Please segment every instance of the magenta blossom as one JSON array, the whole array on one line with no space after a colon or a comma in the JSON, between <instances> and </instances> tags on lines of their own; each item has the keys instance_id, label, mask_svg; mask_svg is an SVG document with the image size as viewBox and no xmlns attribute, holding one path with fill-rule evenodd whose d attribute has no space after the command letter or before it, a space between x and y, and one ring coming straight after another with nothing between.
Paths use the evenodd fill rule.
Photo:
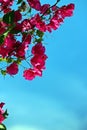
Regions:
<instances>
[{"instance_id":1,"label":"magenta blossom","mask_svg":"<svg viewBox=\"0 0 87 130\"><path fill-rule=\"evenodd\" d=\"M7 68L7 73L11 75L14 75L18 73L18 67L17 63L13 62L15 63L13 63L9 66Z\"/></svg>"},{"instance_id":2,"label":"magenta blossom","mask_svg":"<svg viewBox=\"0 0 87 130\"><path fill-rule=\"evenodd\" d=\"M2 109L4 105L4 103L0 103L0 125L4 120L5 119L3 113L4 115L4 110Z\"/></svg>"}]
</instances>

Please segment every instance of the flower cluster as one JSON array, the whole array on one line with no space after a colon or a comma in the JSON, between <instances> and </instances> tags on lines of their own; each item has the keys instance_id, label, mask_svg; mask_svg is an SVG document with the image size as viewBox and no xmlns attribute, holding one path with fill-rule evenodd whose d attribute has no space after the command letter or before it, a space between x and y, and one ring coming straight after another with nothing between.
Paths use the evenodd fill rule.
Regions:
<instances>
[{"instance_id":1,"label":"flower cluster","mask_svg":"<svg viewBox=\"0 0 87 130\"><path fill-rule=\"evenodd\" d=\"M46 54L44 54L45 52L45 47L41 45L43 44L41 43L37 43L36 45L32 47L32 52L33 56L30 61L32 65L32 68L30 68L24 71L24 75L22 75L26 78L24 79L33 80L31 79L35 78L35 76L42 76L42 70L45 69L45 61L47 58Z\"/></svg>"},{"instance_id":2,"label":"flower cluster","mask_svg":"<svg viewBox=\"0 0 87 130\"><path fill-rule=\"evenodd\" d=\"M0 0L1 5L0 8L4 13L8 13L7 12L11 11L10 5L11 7L13 3L13 0Z\"/></svg>"},{"instance_id":3,"label":"flower cluster","mask_svg":"<svg viewBox=\"0 0 87 130\"><path fill-rule=\"evenodd\" d=\"M16 1L10 0L0 0L0 11L2 14L2 15L0 19L0 27L1 25L0 32L0 62L1 62L5 63L3 64L5 65L0 67L0 72L3 76L4 75L8 74L12 76L18 73L19 69L19 66L22 66L24 69L23 73L23 77L25 77L25 79L30 80L34 79L37 76L42 76L42 73L45 68L46 68L45 65L47 57L47 55L45 53L45 46L43 45L44 35L46 31L51 32L53 31L51 30L56 30L64 21L65 18L73 15L74 5L74 4L65 5L61 7L58 7L57 4L60 1L56 0L58 1L53 5L52 6L49 4L43 4L43 6L39 0L29 0L25 1L21 0ZM16 10L13 10L12 7L15 2L17 6ZM26 67L24 62L28 63ZM35 12L33 15L32 16L32 12ZM36 10L36 12L35 11L32 10Z\"/></svg>"},{"instance_id":4,"label":"flower cluster","mask_svg":"<svg viewBox=\"0 0 87 130\"><path fill-rule=\"evenodd\" d=\"M0 105L0 124L2 124L2 123L8 115L7 110L5 111L2 109L5 103L1 102Z\"/></svg>"}]
</instances>

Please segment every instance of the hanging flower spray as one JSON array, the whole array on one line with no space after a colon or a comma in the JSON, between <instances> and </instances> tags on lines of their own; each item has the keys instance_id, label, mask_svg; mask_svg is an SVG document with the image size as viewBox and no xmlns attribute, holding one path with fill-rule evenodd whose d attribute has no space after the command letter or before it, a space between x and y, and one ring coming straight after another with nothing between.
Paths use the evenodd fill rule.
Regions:
<instances>
[{"instance_id":1,"label":"hanging flower spray","mask_svg":"<svg viewBox=\"0 0 87 130\"><path fill-rule=\"evenodd\" d=\"M45 53L45 46L43 45L44 41L44 35L47 31L51 33L54 30L58 29L61 24L63 23L65 18L73 15L74 5L74 4L70 3L72 4L65 5L61 7L57 6L59 0L53 5L52 6L49 4L44 4L42 5L39 0L26 0L28 1L19 0L15 2L14 0L0 0L0 11L2 15L0 15L1 16L0 21L0 27L1 25L0 32L0 62L4 63L4 65L2 66L0 66L0 73L5 76L7 74L11 75L12 76L17 74L19 70L19 66L22 66L23 68L23 77L28 80L32 80L33 79L37 76L40 76L41 78L43 70L47 67L45 65L46 60L48 57ZM16 3L17 9L15 10L11 8L15 5L13 4ZM24 62L28 63L27 64L27 66L25 66ZM20 40L17 38L20 37Z\"/></svg>"},{"instance_id":2,"label":"hanging flower spray","mask_svg":"<svg viewBox=\"0 0 87 130\"><path fill-rule=\"evenodd\" d=\"M58 6L59 0L56 1L52 6L49 4L43 4L38 0L16 0L18 1L12 0L0 0L0 64L0 74L4 75L8 74L12 76L16 75L17 74L19 70L19 66L23 66L23 77L27 80L32 80L37 76L42 76L43 71L46 67L45 62L46 64L46 60L48 57L45 52L46 48L44 44L44 36L46 32L50 33L54 30L58 29L61 24L63 23L65 18L73 15L74 8L74 4L72 3L65 5L61 7ZM0 103L0 130L6 130L6 127L2 124L4 120L7 116L8 114L6 109L6 111L2 110L4 103ZM24 62L26 61L27 65L26 67Z\"/></svg>"}]
</instances>

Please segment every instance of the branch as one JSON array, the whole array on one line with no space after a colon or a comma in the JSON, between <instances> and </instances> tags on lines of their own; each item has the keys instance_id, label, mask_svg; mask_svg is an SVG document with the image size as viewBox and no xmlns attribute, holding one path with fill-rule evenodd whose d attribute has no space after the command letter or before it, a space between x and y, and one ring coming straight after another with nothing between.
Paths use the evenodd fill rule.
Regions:
<instances>
[{"instance_id":1,"label":"branch","mask_svg":"<svg viewBox=\"0 0 87 130\"><path fill-rule=\"evenodd\" d=\"M54 6L56 6L60 0L57 0L55 4L50 7L51 8Z\"/></svg>"},{"instance_id":2,"label":"branch","mask_svg":"<svg viewBox=\"0 0 87 130\"><path fill-rule=\"evenodd\" d=\"M57 5L60 0L57 0L55 4L51 6L42 14L41 19L43 17L48 10Z\"/></svg>"}]
</instances>

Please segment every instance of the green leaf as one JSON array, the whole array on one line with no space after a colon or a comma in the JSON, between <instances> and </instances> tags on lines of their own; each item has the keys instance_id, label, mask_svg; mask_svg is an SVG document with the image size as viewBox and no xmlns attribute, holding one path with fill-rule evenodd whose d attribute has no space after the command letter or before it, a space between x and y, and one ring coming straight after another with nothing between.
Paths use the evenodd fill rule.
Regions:
<instances>
[{"instance_id":1,"label":"green leaf","mask_svg":"<svg viewBox=\"0 0 87 130\"><path fill-rule=\"evenodd\" d=\"M9 32L12 34L17 34L21 32L20 30L15 30L14 28Z\"/></svg>"},{"instance_id":2,"label":"green leaf","mask_svg":"<svg viewBox=\"0 0 87 130\"><path fill-rule=\"evenodd\" d=\"M4 124L0 124L0 130L7 130Z\"/></svg>"},{"instance_id":3,"label":"green leaf","mask_svg":"<svg viewBox=\"0 0 87 130\"><path fill-rule=\"evenodd\" d=\"M28 13L31 13L32 9L33 8L29 7Z\"/></svg>"},{"instance_id":4,"label":"green leaf","mask_svg":"<svg viewBox=\"0 0 87 130\"><path fill-rule=\"evenodd\" d=\"M1 46L4 42L4 35L1 35L0 38L0 44Z\"/></svg>"},{"instance_id":5,"label":"green leaf","mask_svg":"<svg viewBox=\"0 0 87 130\"><path fill-rule=\"evenodd\" d=\"M43 32L39 30L38 29L36 33L39 37L43 37L44 33L45 32Z\"/></svg>"},{"instance_id":6,"label":"green leaf","mask_svg":"<svg viewBox=\"0 0 87 130\"><path fill-rule=\"evenodd\" d=\"M35 42L39 42L38 43L43 41L43 39L41 38L37 38L39 39L35 39Z\"/></svg>"},{"instance_id":7,"label":"green leaf","mask_svg":"<svg viewBox=\"0 0 87 130\"><path fill-rule=\"evenodd\" d=\"M17 4L19 4L24 1L22 0L18 0Z\"/></svg>"},{"instance_id":8,"label":"green leaf","mask_svg":"<svg viewBox=\"0 0 87 130\"><path fill-rule=\"evenodd\" d=\"M18 57L16 61L14 61L18 64L21 64L21 59L19 58Z\"/></svg>"},{"instance_id":9,"label":"green leaf","mask_svg":"<svg viewBox=\"0 0 87 130\"><path fill-rule=\"evenodd\" d=\"M31 35L33 35L35 31L35 29L34 29L28 33Z\"/></svg>"},{"instance_id":10,"label":"green leaf","mask_svg":"<svg viewBox=\"0 0 87 130\"><path fill-rule=\"evenodd\" d=\"M9 63L13 62L13 59L12 58L8 58L7 60L6 58L7 63Z\"/></svg>"},{"instance_id":11,"label":"green leaf","mask_svg":"<svg viewBox=\"0 0 87 130\"><path fill-rule=\"evenodd\" d=\"M1 62L5 61L6 63L6 58L4 58L0 57L0 62Z\"/></svg>"},{"instance_id":12,"label":"green leaf","mask_svg":"<svg viewBox=\"0 0 87 130\"><path fill-rule=\"evenodd\" d=\"M5 119L6 117L7 119L8 114L9 115L7 111L7 108L3 115Z\"/></svg>"},{"instance_id":13,"label":"green leaf","mask_svg":"<svg viewBox=\"0 0 87 130\"><path fill-rule=\"evenodd\" d=\"M0 56L0 62L4 61L3 60Z\"/></svg>"},{"instance_id":14,"label":"green leaf","mask_svg":"<svg viewBox=\"0 0 87 130\"><path fill-rule=\"evenodd\" d=\"M1 70L1 73L4 77L6 74L6 70Z\"/></svg>"},{"instance_id":15,"label":"green leaf","mask_svg":"<svg viewBox=\"0 0 87 130\"><path fill-rule=\"evenodd\" d=\"M14 10L10 12L9 12L3 16L3 22L7 23L8 24L13 24L14 20Z\"/></svg>"}]
</instances>

